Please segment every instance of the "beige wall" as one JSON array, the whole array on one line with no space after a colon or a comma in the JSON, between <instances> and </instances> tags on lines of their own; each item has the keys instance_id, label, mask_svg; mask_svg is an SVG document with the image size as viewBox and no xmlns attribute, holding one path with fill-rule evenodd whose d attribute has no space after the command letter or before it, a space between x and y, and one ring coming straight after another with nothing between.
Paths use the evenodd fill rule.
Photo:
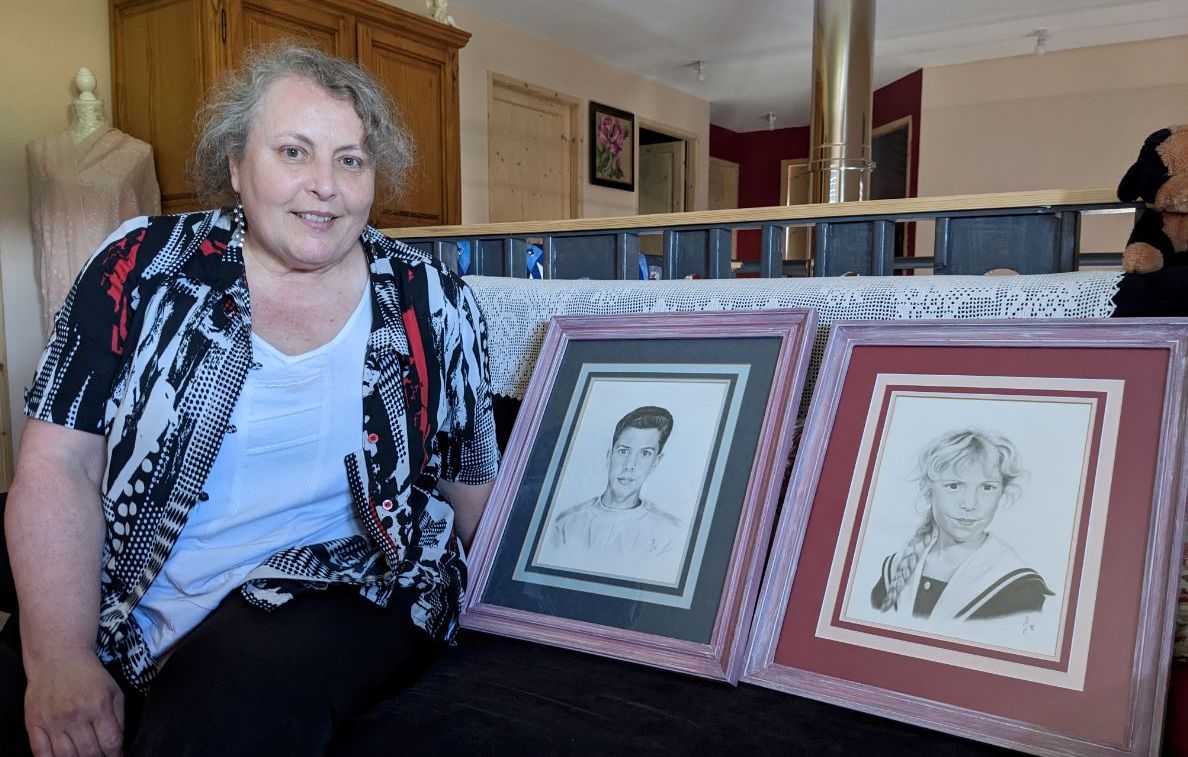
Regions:
<instances>
[{"instance_id":1,"label":"beige wall","mask_svg":"<svg viewBox=\"0 0 1188 757\"><path fill-rule=\"evenodd\" d=\"M107 0L39 0L5 3L4 44L0 46L0 101L4 105L0 128L0 250L0 273L9 382L8 392L15 438L23 425L22 396L43 345L30 229L25 145L32 140L68 127L69 105L73 97L71 81L78 67L88 66L97 78L96 96L110 104L110 62Z\"/></svg>"},{"instance_id":2,"label":"beige wall","mask_svg":"<svg viewBox=\"0 0 1188 757\"><path fill-rule=\"evenodd\" d=\"M653 128L663 125L698 136L696 159L697 185L695 210L706 208L709 129L709 103L659 83L629 73L590 56L527 33L519 29L461 9L450 8L458 26L474 35L460 54L462 223L480 223L488 221L488 178L487 131L488 72L493 72L580 99L579 130L585 140L590 99L634 113L637 119L647 119ZM630 215L636 214L636 193L591 185L586 179L587 161L583 152L582 168L583 217ZM419 13L424 11L424 3L405 0L385 0L389 4Z\"/></svg>"},{"instance_id":3,"label":"beige wall","mask_svg":"<svg viewBox=\"0 0 1188 757\"><path fill-rule=\"evenodd\" d=\"M1103 46L924 69L919 170L919 196L930 196L1034 189L1115 187L1149 133L1170 124L1188 122L1188 36ZM1127 214L1092 218L1083 227L1083 250L1121 251L1133 220ZM922 245L931 245L930 233L919 240Z\"/></svg>"}]
</instances>

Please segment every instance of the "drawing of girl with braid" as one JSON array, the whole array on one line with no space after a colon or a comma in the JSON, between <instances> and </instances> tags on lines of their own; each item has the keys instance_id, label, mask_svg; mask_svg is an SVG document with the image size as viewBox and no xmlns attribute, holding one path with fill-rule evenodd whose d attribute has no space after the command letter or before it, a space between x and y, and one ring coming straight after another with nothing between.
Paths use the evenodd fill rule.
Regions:
<instances>
[{"instance_id":1,"label":"drawing of girl with braid","mask_svg":"<svg viewBox=\"0 0 1188 757\"><path fill-rule=\"evenodd\" d=\"M1025 474L1015 445L1001 434L973 427L948 431L928 443L920 454L917 480L922 501L927 508L922 522L904 547L883 560L881 576L871 593L872 608L889 614L938 622L984 620L1039 613L1048 597L1054 596L1039 573L1027 566L1013 548L989 530L998 508L1011 506L1021 494L1019 482Z\"/></svg>"}]
</instances>

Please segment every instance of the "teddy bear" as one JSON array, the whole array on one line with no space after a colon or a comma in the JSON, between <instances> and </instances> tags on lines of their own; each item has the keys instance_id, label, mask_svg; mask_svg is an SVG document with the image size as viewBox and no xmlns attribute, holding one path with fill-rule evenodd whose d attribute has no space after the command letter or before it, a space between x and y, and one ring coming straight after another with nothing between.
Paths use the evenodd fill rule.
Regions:
<instances>
[{"instance_id":1,"label":"teddy bear","mask_svg":"<svg viewBox=\"0 0 1188 757\"><path fill-rule=\"evenodd\" d=\"M1147 273L1169 266L1188 265L1188 215L1188 123L1157 130L1146 139L1135 162L1127 171L1118 186L1118 198L1125 202L1145 202L1148 206L1138 217L1123 253L1123 271L1130 273Z\"/></svg>"}]
</instances>

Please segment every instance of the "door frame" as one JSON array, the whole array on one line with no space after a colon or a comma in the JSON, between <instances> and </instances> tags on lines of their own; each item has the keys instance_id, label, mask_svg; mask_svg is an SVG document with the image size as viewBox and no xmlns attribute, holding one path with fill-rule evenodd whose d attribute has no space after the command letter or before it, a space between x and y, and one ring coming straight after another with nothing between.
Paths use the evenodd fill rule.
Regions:
<instances>
[{"instance_id":1,"label":"door frame","mask_svg":"<svg viewBox=\"0 0 1188 757\"><path fill-rule=\"evenodd\" d=\"M697 157L700 138L697 134L680 129L666 124L641 117L636 115L637 131L645 129L672 137L685 143L686 148L685 165L685 212L704 209L697 207L697 176L699 167ZM636 196L636 212L638 215L639 194L637 187ZM639 144L638 134L635 143Z\"/></svg>"},{"instance_id":2,"label":"door frame","mask_svg":"<svg viewBox=\"0 0 1188 757\"><path fill-rule=\"evenodd\" d=\"M583 187L585 182L583 160L585 139L579 115L582 100L523 80L488 70L487 120L486 133L487 156L488 218L491 212L491 171L493 156L490 139L490 115L493 110L496 90L500 88L519 91L534 97L554 102L568 109L571 139L568 159L570 164L570 219L583 217Z\"/></svg>"}]
</instances>

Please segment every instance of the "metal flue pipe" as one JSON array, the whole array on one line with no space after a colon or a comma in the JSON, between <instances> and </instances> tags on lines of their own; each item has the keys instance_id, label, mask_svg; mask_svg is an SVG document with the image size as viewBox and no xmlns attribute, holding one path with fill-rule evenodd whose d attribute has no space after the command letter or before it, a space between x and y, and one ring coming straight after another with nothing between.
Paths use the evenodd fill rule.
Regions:
<instances>
[{"instance_id":1,"label":"metal flue pipe","mask_svg":"<svg viewBox=\"0 0 1188 757\"><path fill-rule=\"evenodd\" d=\"M814 0L811 126L809 165L811 202L838 202L868 199L870 190L871 160L871 128L875 0Z\"/></svg>"}]
</instances>

